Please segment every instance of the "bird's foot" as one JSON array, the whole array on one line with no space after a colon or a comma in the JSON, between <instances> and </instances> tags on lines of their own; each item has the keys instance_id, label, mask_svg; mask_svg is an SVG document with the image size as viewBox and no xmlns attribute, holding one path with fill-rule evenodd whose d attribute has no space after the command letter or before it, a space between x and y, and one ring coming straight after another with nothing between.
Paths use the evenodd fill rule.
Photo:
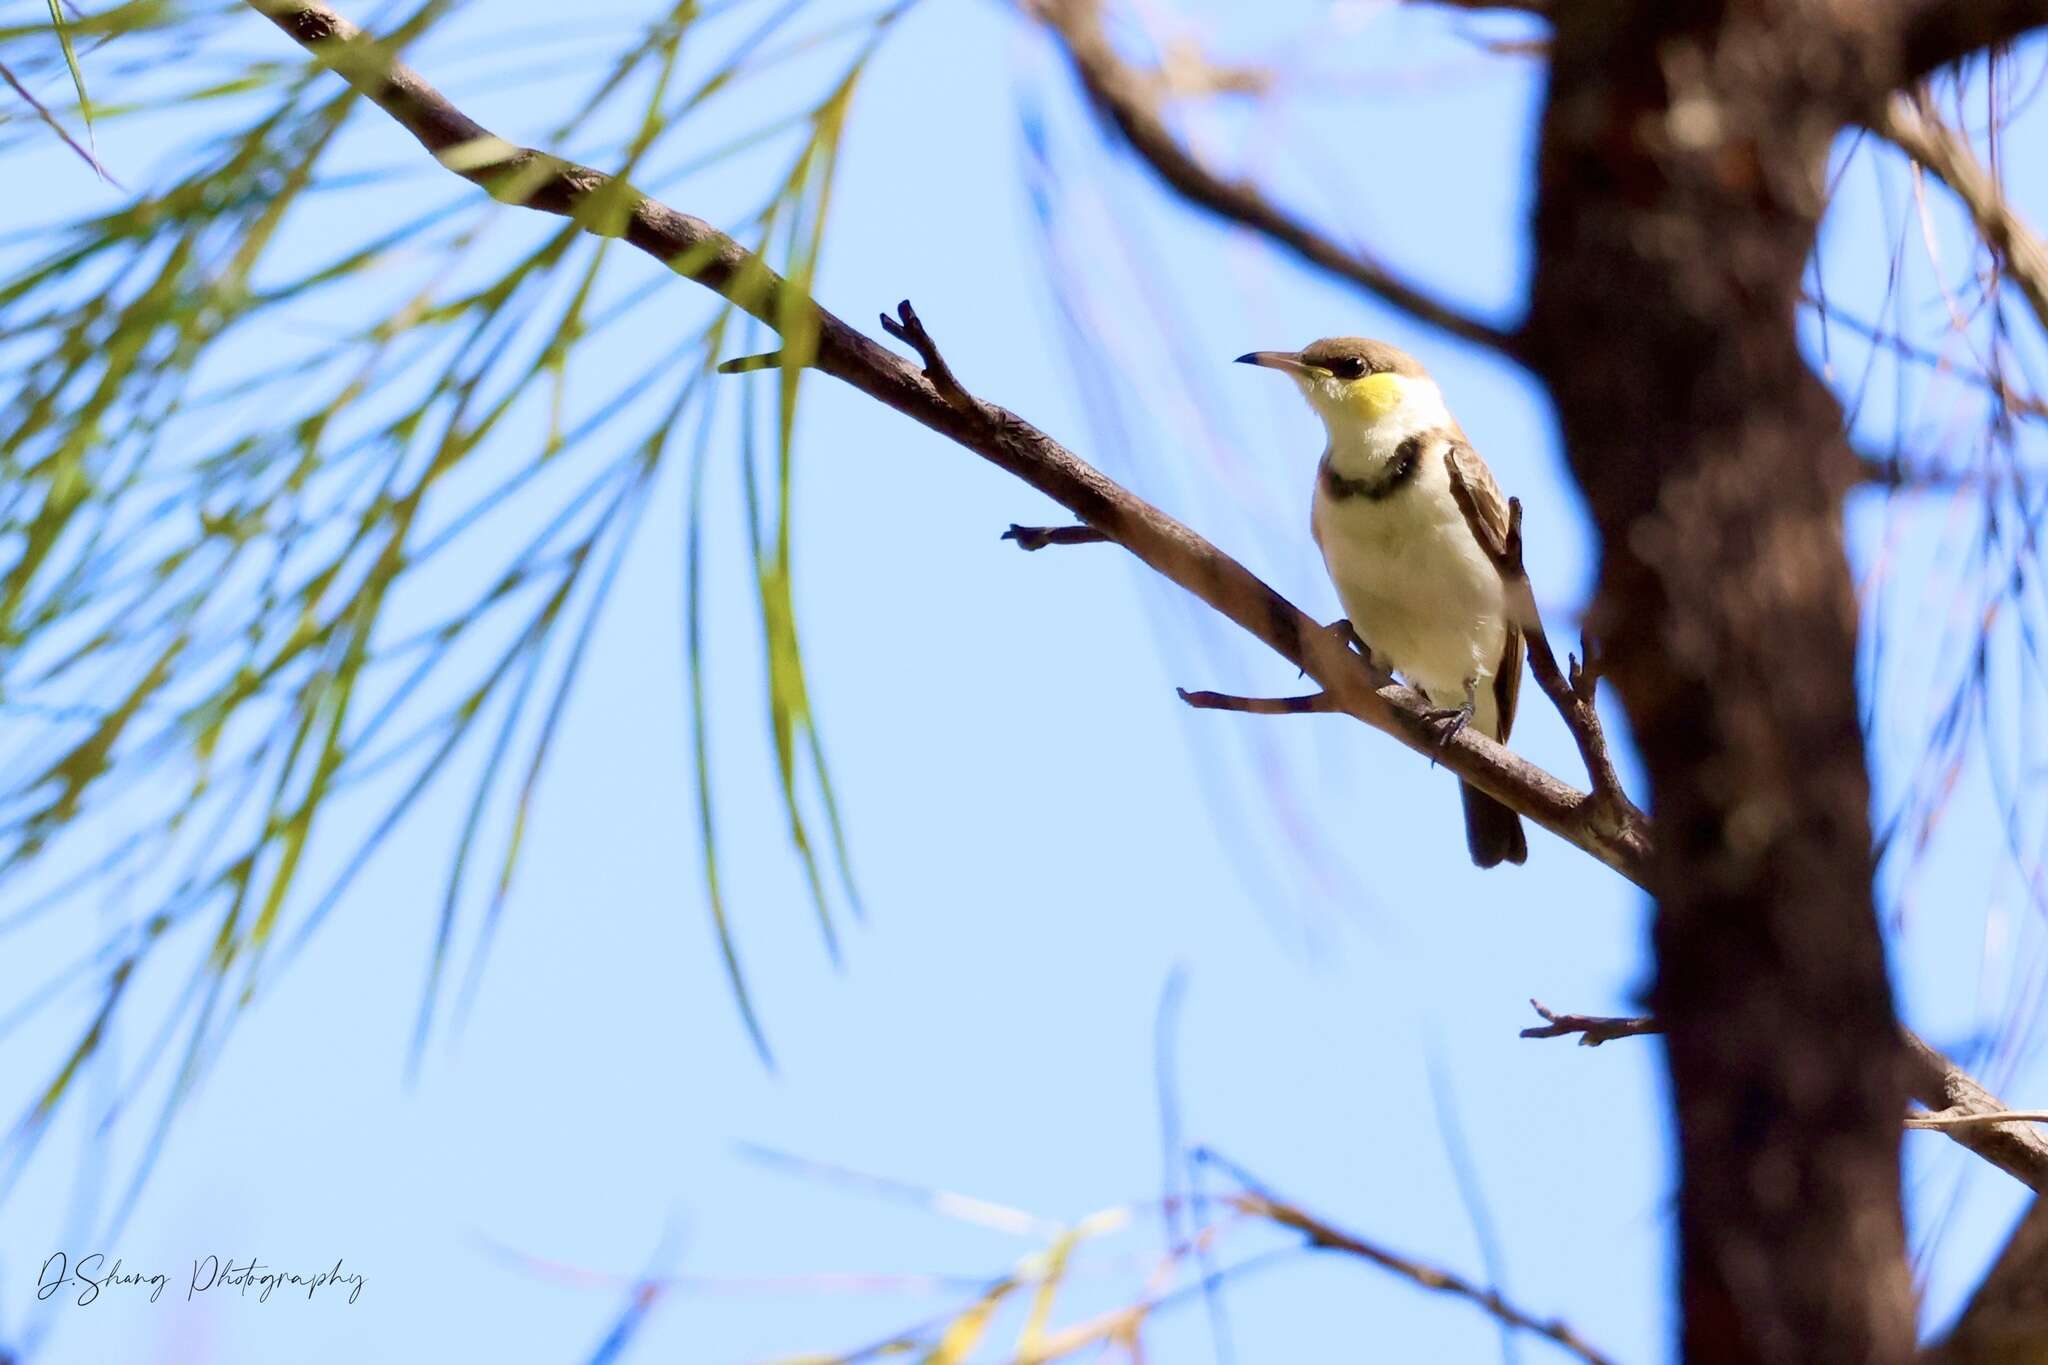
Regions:
<instances>
[{"instance_id":1,"label":"bird's foot","mask_svg":"<svg viewBox=\"0 0 2048 1365\"><path fill-rule=\"evenodd\" d=\"M1459 734L1472 720L1476 711L1476 697L1470 690L1463 705L1453 708L1433 707L1424 713L1424 720L1438 729L1436 748L1440 753L1451 745ZM1432 767L1437 761L1433 755Z\"/></svg>"}]
</instances>

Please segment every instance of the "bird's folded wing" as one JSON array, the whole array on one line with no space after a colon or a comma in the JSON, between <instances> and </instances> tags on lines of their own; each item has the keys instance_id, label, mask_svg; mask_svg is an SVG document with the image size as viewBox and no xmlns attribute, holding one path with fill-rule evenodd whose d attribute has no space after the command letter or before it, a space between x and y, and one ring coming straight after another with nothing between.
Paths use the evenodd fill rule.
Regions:
<instances>
[{"instance_id":1,"label":"bird's folded wing","mask_svg":"<svg viewBox=\"0 0 2048 1365\"><path fill-rule=\"evenodd\" d=\"M1510 521L1507 500L1493 474L1461 434L1447 448L1444 455L1449 472L1470 490L1479 518L1496 538L1504 543ZM1503 654L1493 679L1500 732L1495 738L1504 742L1510 734L1516 709L1523 666L1523 633L1518 622L1509 622Z\"/></svg>"}]
</instances>

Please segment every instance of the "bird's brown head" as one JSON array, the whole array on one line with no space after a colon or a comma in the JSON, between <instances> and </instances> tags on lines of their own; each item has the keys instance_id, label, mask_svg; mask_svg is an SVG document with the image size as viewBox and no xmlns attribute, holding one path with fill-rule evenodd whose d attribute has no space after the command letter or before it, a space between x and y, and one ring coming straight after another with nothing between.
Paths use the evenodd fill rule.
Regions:
<instances>
[{"instance_id":1,"label":"bird's brown head","mask_svg":"<svg viewBox=\"0 0 2048 1365\"><path fill-rule=\"evenodd\" d=\"M1280 370L1294 378L1325 421L1340 417L1370 423L1382 419L1423 390L1435 397L1435 387L1422 365L1410 354L1386 342L1360 337L1335 337L1318 340L1298 352L1252 352L1237 358L1239 362Z\"/></svg>"}]
</instances>

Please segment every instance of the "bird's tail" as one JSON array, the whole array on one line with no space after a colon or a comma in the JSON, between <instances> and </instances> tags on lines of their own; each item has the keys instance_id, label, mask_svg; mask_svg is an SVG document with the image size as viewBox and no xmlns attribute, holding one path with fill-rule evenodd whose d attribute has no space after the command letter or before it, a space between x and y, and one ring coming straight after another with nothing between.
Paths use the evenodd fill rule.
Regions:
<instances>
[{"instance_id":1,"label":"bird's tail","mask_svg":"<svg viewBox=\"0 0 2048 1365\"><path fill-rule=\"evenodd\" d=\"M1528 849L1525 833L1519 815L1469 784L1461 784L1469 852L1474 864L1481 868L1490 868L1505 861L1519 865L1526 861Z\"/></svg>"}]
</instances>

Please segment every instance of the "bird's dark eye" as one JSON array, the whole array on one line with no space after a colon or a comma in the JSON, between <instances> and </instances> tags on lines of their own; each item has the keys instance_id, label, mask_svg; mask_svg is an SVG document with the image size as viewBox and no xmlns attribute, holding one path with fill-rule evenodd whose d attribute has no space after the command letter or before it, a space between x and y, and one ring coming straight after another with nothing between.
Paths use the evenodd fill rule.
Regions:
<instances>
[{"instance_id":1,"label":"bird's dark eye","mask_svg":"<svg viewBox=\"0 0 2048 1365\"><path fill-rule=\"evenodd\" d=\"M1362 358L1355 356L1345 356L1332 361L1329 367L1332 374L1341 379L1352 380L1359 378L1366 372L1366 363Z\"/></svg>"}]
</instances>

